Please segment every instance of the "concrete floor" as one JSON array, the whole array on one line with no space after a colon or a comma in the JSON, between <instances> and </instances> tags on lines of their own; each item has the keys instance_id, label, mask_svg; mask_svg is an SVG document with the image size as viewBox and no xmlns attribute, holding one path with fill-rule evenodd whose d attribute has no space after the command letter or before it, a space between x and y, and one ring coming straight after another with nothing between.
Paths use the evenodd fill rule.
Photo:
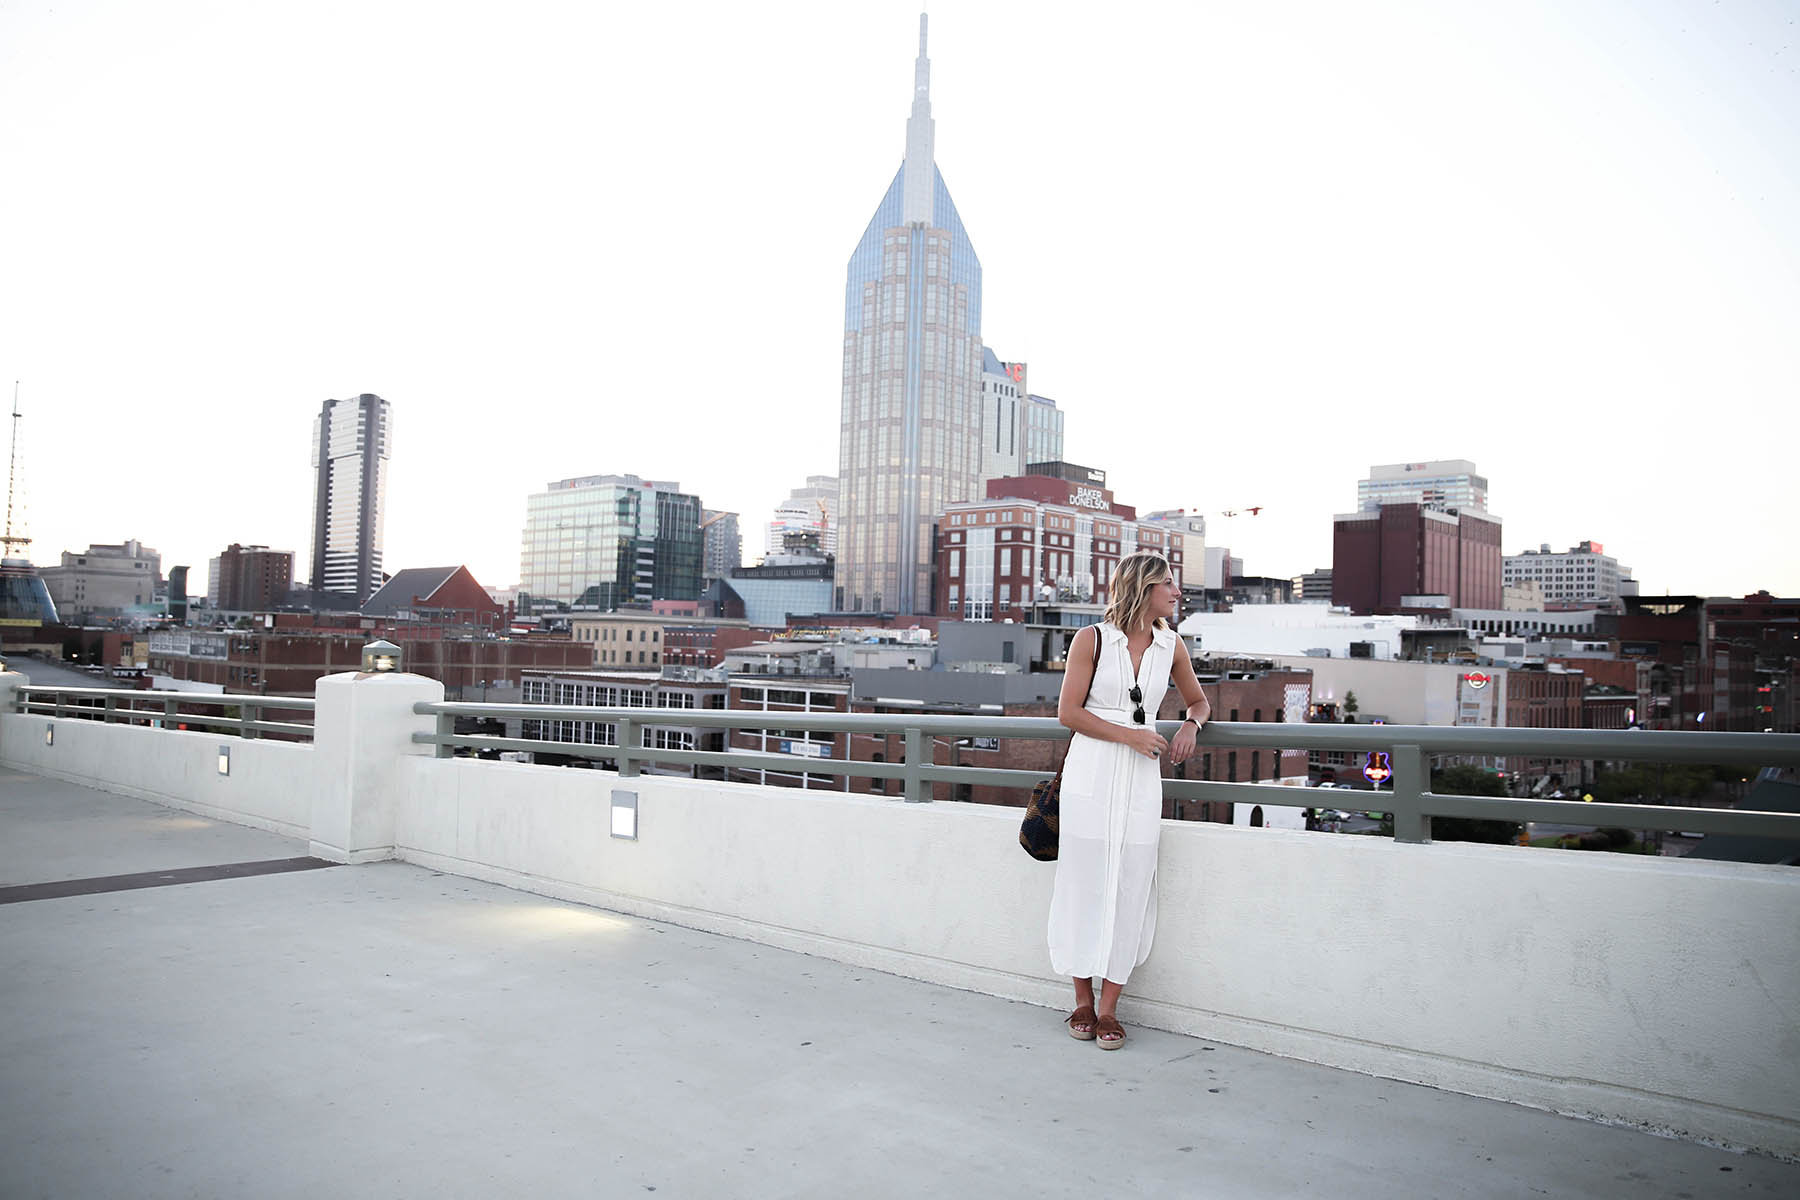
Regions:
<instances>
[{"instance_id":1,"label":"concrete floor","mask_svg":"<svg viewBox=\"0 0 1800 1200\"><path fill-rule=\"evenodd\" d=\"M720 1196L885 1197L934 1186L984 1196L1138 1195L1167 1196L1695 1197L1800 1195L1800 1167L1142 1029L1116 1054L1067 1038L1058 1013L389 863L0 904L0 1197ZM0 886L305 855L302 843L0 768Z\"/></svg>"}]
</instances>

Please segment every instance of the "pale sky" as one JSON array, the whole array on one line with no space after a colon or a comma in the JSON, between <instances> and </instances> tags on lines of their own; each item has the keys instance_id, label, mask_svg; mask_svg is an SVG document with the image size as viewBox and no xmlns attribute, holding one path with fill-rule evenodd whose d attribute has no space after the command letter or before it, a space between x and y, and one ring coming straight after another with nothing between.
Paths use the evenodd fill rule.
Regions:
<instances>
[{"instance_id":1,"label":"pale sky","mask_svg":"<svg viewBox=\"0 0 1800 1200\"><path fill-rule=\"evenodd\" d=\"M612 472L671 480L742 517L750 560L771 507L809 474L836 472L845 263L903 155L919 7L900 1L768 4L103 2L0 0L0 381L20 380L33 559L135 537L196 571L231 541L292 549L305 577L312 501L310 424L324 398L378 392L396 414L386 522L386 569L466 563L488 585L515 583L526 496L555 478ZM1122 503L1199 509L1252 574L1289 575L1331 564L1331 523L1371 464L1468 457L1488 476L1505 552L1599 540L1652 592L1800 594L1796 468L1800 350L1800 1L1565 0L1558 3L940 3L930 13L937 160L984 266L984 341L1067 412L1066 458L1106 470Z\"/></svg>"}]
</instances>

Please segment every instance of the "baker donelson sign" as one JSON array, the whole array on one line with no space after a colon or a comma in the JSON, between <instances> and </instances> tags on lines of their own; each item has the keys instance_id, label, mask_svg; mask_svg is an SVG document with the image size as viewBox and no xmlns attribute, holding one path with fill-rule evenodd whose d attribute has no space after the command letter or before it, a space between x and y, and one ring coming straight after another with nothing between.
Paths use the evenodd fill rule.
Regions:
<instances>
[{"instance_id":1,"label":"baker donelson sign","mask_svg":"<svg viewBox=\"0 0 1800 1200\"><path fill-rule=\"evenodd\" d=\"M1071 489L1069 500L1071 506L1107 511L1110 507L1102 489L1082 486L1077 486Z\"/></svg>"}]
</instances>

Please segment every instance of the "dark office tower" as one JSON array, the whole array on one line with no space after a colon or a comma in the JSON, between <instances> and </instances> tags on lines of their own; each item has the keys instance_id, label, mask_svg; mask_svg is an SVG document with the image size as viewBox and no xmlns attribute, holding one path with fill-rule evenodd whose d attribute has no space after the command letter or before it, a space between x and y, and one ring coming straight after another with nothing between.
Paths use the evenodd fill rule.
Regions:
<instances>
[{"instance_id":1,"label":"dark office tower","mask_svg":"<svg viewBox=\"0 0 1800 1200\"><path fill-rule=\"evenodd\" d=\"M1499 609L1503 602L1500 519L1480 510L1446 511L1415 503L1382 503L1366 511L1334 517L1334 552L1331 579L1331 602L1359 614L1392 613L1414 604L1441 602L1455 608Z\"/></svg>"},{"instance_id":2,"label":"dark office tower","mask_svg":"<svg viewBox=\"0 0 1800 1200\"><path fill-rule=\"evenodd\" d=\"M390 405L377 395L363 394L349 399L325 401L313 427L313 464L316 474L311 580L314 590L352 595L359 604L382 584L382 551L386 469L391 447L392 423Z\"/></svg>"},{"instance_id":3,"label":"dark office tower","mask_svg":"<svg viewBox=\"0 0 1800 1200\"><path fill-rule=\"evenodd\" d=\"M934 160L934 123L930 114L926 19L922 14L912 113L907 122L906 157L848 263L840 431L841 510L838 518L837 607L855 611L928 612L932 599L932 527L947 505L977 498L981 467L981 266Z\"/></svg>"}]
</instances>

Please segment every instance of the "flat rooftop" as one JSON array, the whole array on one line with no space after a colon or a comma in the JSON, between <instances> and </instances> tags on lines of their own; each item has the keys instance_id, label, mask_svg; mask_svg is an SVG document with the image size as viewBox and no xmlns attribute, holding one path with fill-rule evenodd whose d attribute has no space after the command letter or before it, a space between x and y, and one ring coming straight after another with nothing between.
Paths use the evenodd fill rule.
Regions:
<instances>
[{"instance_id":1,"label":"flat rooftop","mask_svg":"<svg viewBox=\"0 0 1800 1200\"><path fill-rule=\"evenodd\" d=\"M323 866L296 840L0 767L0 1196L791 1196L898 1195L933 1186L990 1196L1121 1195L1255 1197L1694 1197L1800 1195L1800 1166L1138 1028L1116 1054L1066 1037L1059 1012L542 897L399 863Z\"/></svg>"}]
</instances>

